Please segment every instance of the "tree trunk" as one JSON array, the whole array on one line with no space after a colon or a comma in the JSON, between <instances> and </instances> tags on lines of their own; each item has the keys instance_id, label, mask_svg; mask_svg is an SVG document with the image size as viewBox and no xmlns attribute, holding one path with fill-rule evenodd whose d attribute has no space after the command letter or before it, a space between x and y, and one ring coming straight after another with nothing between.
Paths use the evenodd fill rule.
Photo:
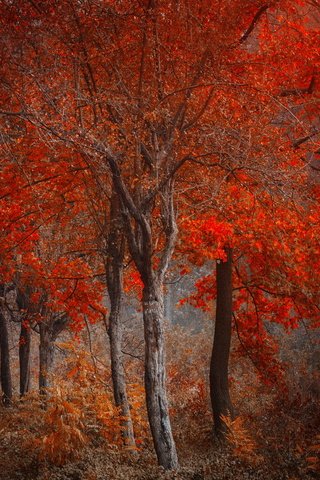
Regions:
<instances>
[{"instance_id":1,"label":"tree trunk","mask_svg":"<svg viewBox=\"0 0 320 480\"><path fill-rule=\"evenodd\" d=\"M34 306L30 301L32 291L30 287L26 287L23 291L16 285L16 293L17 291L16 299L17 305L21 313L22 313L19 343L19 364L20 386L20 397L24 396L29 391L30 383L30 357L31 335L30 320L33 314Z\"/></svg>"},{"instance_id":2,"label":"tree trunk","mask_svg":"<svg viewBox=\"0 0 320 480\"><path fill-rule=\"evenodd\" d=\"M21 325L19 344L19 350L20 384L20 397L24 396L29 390L30 384L30 357L31 335L31 330L29 325L28 325L22 320Z\"/></svg>"},{"instance_id":3,"label":"tree trunk","mask_svg":"<svg viewBox=\"0 0 320 480\"><path fill-rule=\"evenodd\" d=\"M143 297L143 311L145 342L145 381L146 397L148 416L158 461L165 469L174 469L178 467L178 461L176 449L171 429L166 390L166 377L164 343L163 322L164 305L163 307L163 291L158 285L148 285L144 286Z\"/></svg>"},{"instance_id":4,"label":"tree trunk","mask_svg":"<svg viewBox=\"0 0 320 480\"><path fill-rule=\"evenodd\" d=\"M159 187L150 197L150 191L141 189L139 185L131 195L122 177L117 159L106 151L106 159L109 164L113 179L113 184L120 202L123 224L123 231L126 236L130 253L143 282L143 310L145 345L145 379L146 401L150 427L159 464L166 469L178 469L178 459L174 440L172 434L167 401L163 325L164 306L163 301L163 281L173 252L177 234L176 215L174 204L174 169L169 175L165 174L162 180L154 176L155 170L151 170L151 179L156 180ZM160 207L161 221L163 230L155 236L153 230L155 222L152 221L152 213L157 203L156 196ZM157 256L157 267L154 262L157 249L157 242L162 237L163 247ZM154 152L155 162L158 156L158 152ZM134 173L139 175L139 168Z\"/></svg>"},{"instance_id":5,"label":"tree trunk","mask_svg":"<svg viewBox=\"0 0 320 480\"><path fill-rule=\"evenodd\" d=\"M134 447L136 446L133 427L127 393L125 375L123 364L122 343L122 327L121 322L120 307L118 299L114 302L119 305L112 304L109 319L109 327L108 332L110 341L111 357L111 368L114 398L116 406L120 408L120 414L123 419L121 423L123 430L122 432L124 444L129 447Z\"/></svg>"},{"instance_id":6,"label":"tree trunk","mask_svg":"<svg viewBox=\"0 0 320 480\"><path fill-rule=\"evenodd\" d=\"M12 398L12 386L10 364L9 341L7 321L5 317L1 311L0 314L0 338L1 360L1 386L3 394L2 397L2 401L4 406L9 406L11 402Z\"/></svg>"},{"instance_id":7,"label":"tree trunk","mask_svg":"<svg viewBox=\"0 0 320 480\"><path fill-rule=\"evenodd\" d=\"M52 341L50 329L48 325L43 320L39 325L40 333L39 356L39 389L40 395L45 399L48 395L48 389L50 386L50 374L53 362L54 350L54 342Z\"/></svg>"},{"instance_id":8,"label":"tree trunk","mask_svg":"<svg viewBox=\"0 0 320 480\"><path fill-rule=\"evenodd\" d=\"M111 199L110 224L106 265L106 272L107 284L110 301L110 309L108 333L110 342L111 365L111 369L114 397L116 406L120 408L120 414L123 419L122 423L124 444L129 447L136 447L133 427L128 399L123 361L122 346L122 326L121 309L123 298L123 262L125 246L125 239L121 231L122 226L119 208L119 202L114 192Z\"/></svg>"},{"instance_id":9,"label":"tree trunk","mask_svg":"<svg viewBox=\"0 0 320 480\"><path fill-rule=\"evenodd\" d=\"M232 249L226 247L227 261L217 263L216 272L217 288L216 316L214 337L210 370L210 390L215 430L217 434L223 434L225 431L225 426L220 415L229 415L233 416L234 412L229 392L228 371L229 356L231 339L232 309Z\"/></svg>"}]
</instances>

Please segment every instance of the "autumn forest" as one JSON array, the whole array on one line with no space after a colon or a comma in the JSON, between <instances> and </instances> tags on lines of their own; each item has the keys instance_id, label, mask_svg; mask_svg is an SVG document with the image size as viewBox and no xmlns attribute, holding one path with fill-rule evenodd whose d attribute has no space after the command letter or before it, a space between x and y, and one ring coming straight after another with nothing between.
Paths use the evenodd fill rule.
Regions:
<instances>
[{"instance_id":1,"label":"autumn forest","mask_svg":"<svg viewBox=\"0 0 320 480\"><path fill-rule=\"evenodd\" d=\"M320 465L320 1L313 0L0 0L0 395L0 478L5 480L222 479L298 480L318 478Z\"/></svg>"}]
</instances>

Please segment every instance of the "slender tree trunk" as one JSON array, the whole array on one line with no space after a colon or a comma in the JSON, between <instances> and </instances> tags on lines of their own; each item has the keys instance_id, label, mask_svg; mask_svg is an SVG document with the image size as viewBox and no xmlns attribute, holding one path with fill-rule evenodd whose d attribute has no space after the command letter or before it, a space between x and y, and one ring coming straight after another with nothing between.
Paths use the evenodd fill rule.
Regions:
<instances>
[{"instance_id":1,"label":"slender tree trunk","mask_svg":"<svg viewBox=\"0 0 320 480\"><path fill-rule=\"evenodd\" d=\"M50 374L53 362L54 352L54 342L52 341L50 329L48 325L43 320L39 325L40 333L39 356L39 392L45 399L48 395L48 389L50 386Z\"/></svg>"},{"instance_id":2,"label":"slender tree trunk","mask_svg":"<svg viewBox=\"0 0 320 480\"><path fill-rule=\"evenodd\" d=\"M120 408L120 413L123 418L122 424L123 430L123 438L125 446L135 447L135 442L134 433L127 393L125 375L123 363L122 344L122 330L121 313L122 291L122 273L119 265L117 275L113 277L113 289L110 296L111 307L110 311L108 332L110 341L111 359L111 368L114 398L116 406ZM113 268L113 274L115 274L115 270Z\"/></svg>"},{"instance_id":3,"label":"slender tree trunk","mask_svg":"<svg viewBox=\"0 0 320 480\"><path fill-rule=\"evenodd\" d=\"M7 321L5 317L1 311L0 314L0 338L1 360L1 386L3 394L2 397L2 401L4 406L9 406L11 402L12 398L12 386L10 364L9 339Z\"/></svg>"},{"instance_id":4,"label":"slender tree trunk","mask_svg":"<svg viewBox=\"0 0 320 480\"><path fill-rule=\"evenodd\" d=\"M31 337L31 331L30 322L34 313L35 305L30 301L32 290L28 285L23 291L17 286L17 292L16 301L20 312L24 312L21 322L19 345L19 364L20 386L20 397L24 396L29 391L30 385L30 359Z\"/></svg>"},{"instance_id":5,"label":"slender tree trunk","mask_svg":"<svg viewBox=\"0 0 320 480\"><path fill-rule=\"evenodd\" d=\"M217 287L216 318L210 372L210 386L211 400L214 419L215 430L217 434L222 434L225 430L225 425L221 419L221 415L229 415L233 416L234 412L229 392L228 371L229 356L231 339L232 309L232 249L226 247L227 261L217 263L216 271Z\"/></svg>"},{"instance_id":6,"label":"slender tree trunk","mask_svg":"<svg viewBox=\"0 0 320 480\"><path fill-rule=\"evenodd\" d=\"M20 397L24 396L29 390L30 384L30 357L31 335L31 328L22 321L21 326L19 344L19 350L20 384Z\"/></svg>"},{"instance_id":7,"label":"slender tree trunk","mask_svg":"<svg viewBox=\"0 0 320 480\"><path fill-rule=\"evenodd\" d=\"M118 305L112 304L109 319L109 327L108 332L110 341L111 357L111 368L114 398L116 406L120 408L120 414L123 419L121 423L123 430L123 441L126 446L134 448L136 446L132 421L127 393L125 375L123 364L123 356L121 348L122 344L122 330L120 308L119 302L117 298L116 302Z\"/></svg>"},{"instance_id":8,"label":"slender tree trunk","mask_svg":"<svg viewBox=\"0 0 320 480\"><path fill-rule=\"evenodd\" d=\"M122 344L122 321L121 308L123 300L123 263L125 247L125 237L121 231L122 225L121 214L119 208L119 201L114 191L111 200L110 221L110 225L108 241L108 255L106 263L106 272L107 284L110 301L110 309L108 333L110 342L111 364L111 368L114 398L116 406L120 408L120 414L123 419L122 423L124 444L129 447L136 447L133 427L128 399L125 375L123 363Z\"/></svg>"},{"instance_id":9,"label":"slender tree trunk","mask_svg":"<svg viewBox=\"0 0 320 480\"><path fill-rule=\"evenodd\" d=\"M165 469L174 469L178 467L178 459L175 444L172 433L170 421L166 389L166 377L163 324L164 305L163 302L163 292L160 287L154 283L145 285L143 293L143 311L145 342L145 381L146 397L148 416L158 461Z\"/></svg>"}]
</instances>

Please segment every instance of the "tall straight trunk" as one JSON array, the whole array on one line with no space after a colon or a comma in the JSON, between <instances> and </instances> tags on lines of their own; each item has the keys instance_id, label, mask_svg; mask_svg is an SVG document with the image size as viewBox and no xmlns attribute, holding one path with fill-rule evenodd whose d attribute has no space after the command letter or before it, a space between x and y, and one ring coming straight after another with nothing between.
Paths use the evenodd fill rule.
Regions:
<instances>
[{"instance_id":1,"label":"tall straight trunk","mask_svg":"<svg viewBox=\"0 0 320 480\"><path fill-rule=\"evenodd\" d=\"M108 333L110 342L111 368L114 398L116 406L119 407L122 419L122 432L124 444L129 447L136 447L128 397L123 361L122 346L122 319L121 310L123 299L123 263L125 247L125 238L121 231L122 225L118 199L114 192L111 198L110 223L110 227L108 239L108 256L106 260L106 272L107 284L110 302L110 309Z\"/></svg>"},{"instance_id":2,"label":"tall straight trunk","mask_svg":"<svg viewBox=\"0 0 320 480\"><path fill-rule=\"evenodd\" d=\"M122 329L119 299L117 299L113 302L111 302L111 309L109 319L109 327L108 332L110 341L111 359L111 368L114 398L116 406L120 408L120 414L123 419L121 423L124 444L129 447L134 447L136 446L133 427L128 399L123 361L122 346Z\"/></svg>"},{"instance_id":3,"label":"tall straight trunk","mask_svg":"<svg viewBox=\"0 0 320 480\"><path fill-rule=\"evenodd\" d=\"M12 388L11 373L10 364L9 341L8 328L7 321L5 317L1 311L0 313L0 339L1 361L1 366L0 364L1 372L1 386L3 394L2 397L2 401L5 406L9 406L11 402L12 398Z\"/></svg>"},{"instance_id":4,"label":"tall straight trunk","mask_svg":"<svg viewBox=\"0 0 320 480\"><path fill-rule=\"evenodd\" d=\"M31 335L31 330L29 325L24 322L21 322L21 326L19 344L19 360L20 382L20 397L24 396L29 390L30 386L30 357Z\"/></svg>"},{"instance_id":5,"label":"tall straight trunk","mask_svg":"<svg viewBox=\"0 0 320 480\"><path fill-rule=\"evenodd\" d=\"M145 343L145 379L146 399L149 422L153 438L155 448L159 464L166 469L174 469L178 467L178 459L175 444L172 433L170 421L166 389L166 375L163 326L164 304L163 291L160 285L155 282L151 282L144 286L143 295L143 312Z\"/></svg>"},{"instance_id":6,"label":"tall straight trunk","mask_svg":"<svg viewBox=\"0 0 320 480\"><path fill-rule=\"evenodd\" d=\"M220 415L229 415L233 416L234 412L229 392L228 371L229 358L231 339L232 309L232 248L226 248L227 260L224 262L218 261L216 269L217 292L215 328L210 370L210 390L215 430L218 435L225 432L225 426Z\"/></svg>"},{"instance_id":7,"label":"tall straight trunk","mask_svg":"<svg viewBox=\"0 0 320 480\"><path fill-rule=\"evenodd\" d=\"M31 336L30 320L32 317L34 308L34 304L30 300L32 291L30 287L27 287L23 290L17 288L16 302L20 312L25 311L21 322L19 344L19 365L20 387L20 397L24 396L29 391L30 385L30 358Z\"/></svg>"},{"instance_id":8,"label":"tall straight trunk","mask_svg":"<svg viewBox=\"0 0 320 480\"><path fill-rule=\"evenodd\" d=\"M40 333L39 356L39 391L42 396L46 398L48 394L48 388L50 388L50 374L53 362L54 352L54 343L52 340L51 332L49 326L43 320L39 325Z\"/></svg>"}]
</instances>

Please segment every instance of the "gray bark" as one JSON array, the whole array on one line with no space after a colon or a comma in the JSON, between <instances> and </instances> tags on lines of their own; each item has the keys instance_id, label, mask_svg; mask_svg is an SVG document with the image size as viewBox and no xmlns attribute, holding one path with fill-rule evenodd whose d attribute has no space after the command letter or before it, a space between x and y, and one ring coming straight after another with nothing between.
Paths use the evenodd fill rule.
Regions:
<instances>
[{"instance_id":1,"label":"gray bark","mask_svg":"<svg viewBox=\"0 0 320 480\"><path fill-rule=\"evenodd\" d=\"M175 173L185 160L184 159L174 165L166 172L156 188L153 192L142 192L140 187L131 195L122 177L117 159L110 152L106 151L106 158L112 174L114 187L120 201L121 210L123 219L123 231L126 236L131 255L140 274L144 285L143 298L143 309L145 344L145 376L146 400L150 427L159 464L166 469L178 469L178 461L176 448L172 433L169 415L168 403L165 384L166 374L163 327L163 287L164 279L174 248L177 232L177 228L175 219L173 178ZM156 247L153 232L152 212L157 195L160 203L162 231L156 233L163 237L164 243L163 249L159 252L157 266L153 265Z\"/></svg>"},{"instance_id":2,"label":"gray bark","mask_svg":"<svg viewBox=\"0 0 320 480\"><path fill-rule=\"evenodd\" d=\"M48 395L48 389L51 386L50 381L50 375L53 363L54 355L54 341L52 340L52 336L49 325L42 321L39 325L40 334L39 355L39 389L40 395L46 398Z\"/></svg>"},{"instance_id":3,"label":"gray bark","mask_svg":"<svg viewBox=\"0 0 320 480\"><path fill-rule=\"evenodd\" d=\"M107 247L106 272L107 284L110 301L110 309L108 333L110 341L111 365L114 398L116 406L120 408L120 413L123 418L122 423L123 432L122 430L124 445L131 447L136 446L132 421L130 412L123 361L122 346L122 310L121 308L123 300L123 263L125 247L125 238L121 232L122 224L118 197L113 193L111 200L110 221L110 226Z\"/></svg>"},{"instance_id":4,"label":"gray bark","mask_svg":"<svg viewBox=\"0 0 320 480\"><path fill-rule=\"evenodd\" d=\"M39 392L44 400L50 395L48 389L51 389L50 374L52 369L54 358L54 344L59 334L68 326L69 319L65 313L61 314L54 314L48 311L46 307L46 296L44 295L42 300L41 313L43 317L43 320L39 322L40 341L39 348Z\"/></svg>"},{"instance_id":5,"label":"gray bark","mask_svg":"<svg viewBox=\"0 0 320 480\"><path fill-rule=\"evenodd\" d=\"M178 459L175 444L172 433L170 421L166 389L166 375L163 324L163 315L164 311L163 298L163 292L160 286L148 284L144 287L143 298L143 311L145 342L145 382L147 409L150 426L159 463L166 469L176 469L178 466Z\"/></svg>"},{"instance_id":6,"label":"gray bark","mask_svg":"<svg viewBox=\"0 0 320 480\"><path fill-rule=\"evenodd\" d=\"M120 414L123 419L121 423L124 444L129 447L134 447L136 446L132 421L127 393L125 374L123 365L122 342L122 332L121 317L119 305L112 305L109 320L109 327L108 332L110 340L111 358L111 368L114 398L116 406L120 408Z\"/></svg>"}]
</instances>

